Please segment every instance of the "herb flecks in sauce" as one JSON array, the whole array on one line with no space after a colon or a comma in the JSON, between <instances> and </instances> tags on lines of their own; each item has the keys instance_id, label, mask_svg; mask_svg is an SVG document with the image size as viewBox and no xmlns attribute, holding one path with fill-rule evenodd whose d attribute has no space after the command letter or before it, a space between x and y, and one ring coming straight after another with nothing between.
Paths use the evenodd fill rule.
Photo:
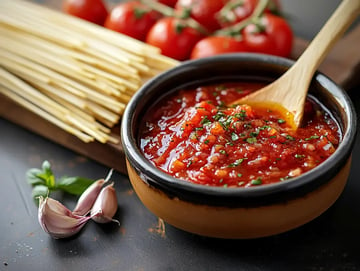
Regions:
<instances>
[{"instance_id":1,"label":"herb flecks in sauce","mask_svg":"<svg viewBox=\"0 0 360 271\"><path fill-rule=\"evenodd\" d=\"M262 87L258 84L244 82L205 86L190 90L182 90L163 100L148 110L155 110L155 114L146 114L140 137L141 148L145 155L156 167L178 178L203 185L227 187L225 188L256 186L288 180L310 170L324 161L334 152L340 140L340 134L338 125L320 106L311 100L307 100L305 116L306 123L295 132L280 113L273 109L238 105L229 108L223 105Z\"/></svg>"}]
</instances>

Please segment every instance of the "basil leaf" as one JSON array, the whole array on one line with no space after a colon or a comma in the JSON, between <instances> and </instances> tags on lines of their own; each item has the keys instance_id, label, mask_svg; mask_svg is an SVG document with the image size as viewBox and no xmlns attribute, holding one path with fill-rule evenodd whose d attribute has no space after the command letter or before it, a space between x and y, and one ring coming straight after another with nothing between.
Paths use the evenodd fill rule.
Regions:
<instances>
[{"instance_id":1,"label":"basil leaf","mask_svg":"<svg viewBox=\"0 0 360 271\"><path fill-rule=\"evenodd\" d=\"M50 163L46 160L45 160L42 165L43 174L38 175L43 178L45 181L46 185L50 188L54 188L55 186L55 177L51 169L51 167Z\"/></svg>"},{"instance_id":2,"label":"basil leaf","mask_svg":"<svg viewBox=\"0 0 360 271\"><path fill-rule=\"evenodd\" d=\"M57 184L57 188L74 195L79 195L83 193L86 189L88 187L94 182L93 180L81 177L67 177L65 176L60 179L59 179Z\"/></svg>"},{"instance_id":3,"label":"basil leaf","mask_svg":"<svg viewBox=\"0 0 360 271\"><path fill-rule=\"evenodd\" d=\"M29 184L34 185L43 184L43 185L45 184L45 180L39 176L42 172L41 170L36 168L31 168L33 169L29 169L26 173L27 180Z\"/></svg>"},{"instance_id":4,"label":"basil leaf","mask_svg":"<svg viewBox=\"0 0 360 271\"><path fill-rule=\"evenodd\" d=\"M47 186L43 185L35 185L32 191L32 197L38 207L39 203L39 198L40 196L45 197L47 197L49 193L49 190Z\"/></svg>"}]
</instances>

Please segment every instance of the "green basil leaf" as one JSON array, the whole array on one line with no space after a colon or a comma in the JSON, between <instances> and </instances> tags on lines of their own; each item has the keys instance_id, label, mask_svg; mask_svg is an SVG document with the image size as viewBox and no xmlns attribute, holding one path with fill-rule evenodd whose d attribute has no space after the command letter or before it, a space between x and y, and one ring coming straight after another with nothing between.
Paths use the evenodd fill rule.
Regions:
<instances>
[{"instance_id":1,"label":"green basil leaf","mask_svg":"<svg viewBox=\"0 0 360 271\"><path fill-rule=\"evenodd\" d=\"M63 176L59 181L58 179L57 188L71 194L78 195L82 194L86 189L88 187L95 181L93 180L81 177L67 177Z\"/></svg>"},{"instance_id":2,"label":"green basil leaf","mask_svg":"<svg viewBox=\"0 0 360 271\"><path fill-rule=\"evenodd\" d=\"M40 178L44 180L44 184L51 189L53 189L55 186L55 176L53 175L49 175L43 172L41 172L43 173L36 175Z\"/></svg>"},{"instance_id":3,"label":"green basil leaf","mask_svg":"<svg viewBox=\"0 0 360 271\"><path fill-rule=\"evenodd\" d=\"M46 173L50 175L54 174L53 173L51 169L51 165L49 161L45 160L46 161L43 161L42 165L42 169L44 173Z\"/></svg>"},{"instance_id":4,"label":"green basil leaf","mask_svg":"<svg viewBox=\"0 0 360 271\"><path fill-rule=\"evenodd\" d=\"M29 169L26 173L27 180L29 184L34 185L43 184L43 185L45 184L45 180L39 176L42 172L41 170L36 168L31 168L33 169Z\"/></svg>"},{"instance_id":5,"label":"green basil leaf","mask_svg":"<svg viewBox=\"0 0 360 271\"><path fill-rule=\"evenodd\" d=\"M38 175L40 176L45 180L46 184L49 188L54 188L55 186L55 177L51 169L51 164L46 160L42 163L43 174Z\"/></svg>"},{"instance_id":6,"label":"green basil leaf","mask_svg":"<svg viewBox=\"0 0 360 271\"><path fill-rule=\"evenodd\" d=\"M43 185L35 185L32 191L32 197L38 207L39 203L39 198L40 196L45 197L47 197L49 193L49 190L47 186Z\"/></svg>"}]
</instances>

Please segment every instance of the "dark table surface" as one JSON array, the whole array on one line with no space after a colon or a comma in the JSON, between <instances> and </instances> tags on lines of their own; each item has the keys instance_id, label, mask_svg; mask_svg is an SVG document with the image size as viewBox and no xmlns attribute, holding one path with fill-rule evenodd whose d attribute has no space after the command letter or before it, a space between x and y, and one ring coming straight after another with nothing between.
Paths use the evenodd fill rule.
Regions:
<instances>
[{"instance_id":1,"label":"dark table surface","mask_svg":"<svg viewBox=\"0 0 360 271\"><path fill-rule=\"evenodd\" d=\"M202 237L187 233L165 224L165 233L158 228L158 219L145 208L133 192L127 176L114 172L113 178L117 192L119 209L115 216L121 223L120 227L115 223L100 225L90 221L80 233L73 238L60 240L52 239L41 229L37 219L37 208L31 199L31 187L26 183L25 173L29 168L40 167L43 160L49 160L56 175L81 176L95 179L105 177L109 169L9 122L0 117L0 270L132 270L136 271L189 270L277 270L307 270L311 271L338 270L354 271L360 269L360 132L354 148L352 169L347 185L342 195L332 207L321 216L309 223L292 231L275 236L252 240L221 240ZM76 198L57 193L53 195L70 208L74 207ZM348 92L360 114L360 86Z\"/></svg>"}]
</instances>

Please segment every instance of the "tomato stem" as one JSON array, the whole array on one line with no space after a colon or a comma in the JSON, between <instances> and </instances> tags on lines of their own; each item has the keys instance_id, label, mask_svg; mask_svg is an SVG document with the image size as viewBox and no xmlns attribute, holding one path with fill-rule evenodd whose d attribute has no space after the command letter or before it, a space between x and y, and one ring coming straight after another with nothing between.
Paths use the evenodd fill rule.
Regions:
<instances>
[{"instance_id":1,"label":"tomato stem","mask_svg":"<svg viewBox=\"0 0 360 271\"><path fill-rule=\"evenodd\" d=\"M226 28L221 29L215 32L214 35L223 36L223 35L232 36L237 36L241 35L241 31L248 25L253 23L257 25L258 25L259 19L263 14L269 3L269 0L259 0L259 2L256 7L251 16L248 18L236 24Z\"/></svg>"},{"instance_id":2,"label":"tomato stem","mask_svg":"<svg viewBox=\"0 0 360 271\"><path fill-rule=\"evenodd\" d=\"M182 17L185 15L181 14L176 14L175 10L172 8L158 2L151 0L140 0L140 2L167 17L172 17L181 19L185 21L186 21L187 25L188 26L196 30L205 35L209 35L210 33L206 30L207 29L195 20L190 17L186 18Z\"/></svg>"}]
</instances>

